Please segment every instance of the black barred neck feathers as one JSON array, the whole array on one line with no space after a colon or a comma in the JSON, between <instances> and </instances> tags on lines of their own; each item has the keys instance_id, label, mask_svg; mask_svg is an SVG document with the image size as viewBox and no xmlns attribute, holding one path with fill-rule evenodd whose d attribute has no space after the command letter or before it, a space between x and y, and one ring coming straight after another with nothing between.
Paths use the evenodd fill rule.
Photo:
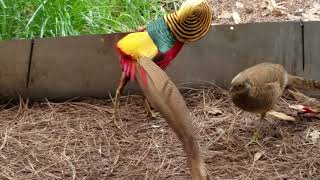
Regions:
<instances>
[{"instance_id":1,"label":"black barred neck feathers","mask_svg":"<svg viewBox=\"0 0 320 180\"><path fill-rule=\"evenodd\" d=\"M207 34L211 26L212 20L213 12L211 8L206 0L186 0L182 5L178 11L165 15L164 18L171 32L175 37L179 41L185 43L193 42L198 40Z\"/></svg>"}]
</instances>

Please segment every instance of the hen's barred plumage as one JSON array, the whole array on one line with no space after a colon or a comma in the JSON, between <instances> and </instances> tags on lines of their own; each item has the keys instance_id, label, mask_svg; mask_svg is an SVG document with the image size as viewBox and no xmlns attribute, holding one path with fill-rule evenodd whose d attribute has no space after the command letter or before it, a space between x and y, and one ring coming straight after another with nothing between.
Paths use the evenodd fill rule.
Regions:
<instances>
[{"instance_id":1,"label":"hen's barred plumage","mask_svg":"<svg viewBox=\"0 0 320 180\"><path fill-rule=\"evenodd\" d=\"M283 92L285 88L293 88L305 90L313 90L320 91L320 82L315 80L309 80L302 77L292 75L287 72L282 65L278 64L270 63L260 63L249 68L241 72L236 76L235 76L231 82L231 86L230 91L232 100L235 105L244 110L250 112L257 113L261 114L261 119L263 119L266 113L273 108L273 106L277 103Z\"/></svg>"}]
</instances>

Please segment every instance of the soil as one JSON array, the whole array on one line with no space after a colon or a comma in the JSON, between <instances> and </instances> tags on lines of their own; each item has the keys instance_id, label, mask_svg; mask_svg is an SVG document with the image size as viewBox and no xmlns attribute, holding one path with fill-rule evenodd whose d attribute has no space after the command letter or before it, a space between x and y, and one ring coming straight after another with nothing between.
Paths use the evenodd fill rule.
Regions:
<instances>
[{"instance_id":1,"label":"soil","mask_svg":"<svg viewBox=\"0 0 320 180\"><path fill-rule=\"evenodd\" d=\"M265 22L294 21L320 21L320 2L316 0L285 0L281 1L277 0L210 0L215 15L214 24L231 24L242 23ZM240 18L240 22L236 22L232 15L233 13L238 14Z\"/></svg>"}]
</instances>

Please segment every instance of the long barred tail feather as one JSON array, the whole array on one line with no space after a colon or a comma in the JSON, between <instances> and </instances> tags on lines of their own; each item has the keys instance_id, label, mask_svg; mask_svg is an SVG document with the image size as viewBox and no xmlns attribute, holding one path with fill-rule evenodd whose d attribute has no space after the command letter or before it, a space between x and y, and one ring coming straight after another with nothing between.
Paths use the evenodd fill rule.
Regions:
<instances>
[{"instance_id":1,"label":"long barred tail feather","mask_svg":"<svg viewBox=\"0 0 320 180\"><path fill-rule=\"evenodd\" d=\"M196 136L194 132L194 128L192 124L192 119L190 113L182 96L174 84L162 69L155 64L155 63L148 59L140 59L136 65L137 69L136 78L141 88L149 102L159 111L173 130L179 139L182 143L185 151L187 155L191 168L192 178L194 180L205 180L206 176L205 164L202 159L200 155L200 151L198 143ZM143 72L146 76L147 86L144 85L144 81Z\"/></svg>"}]
</instances>

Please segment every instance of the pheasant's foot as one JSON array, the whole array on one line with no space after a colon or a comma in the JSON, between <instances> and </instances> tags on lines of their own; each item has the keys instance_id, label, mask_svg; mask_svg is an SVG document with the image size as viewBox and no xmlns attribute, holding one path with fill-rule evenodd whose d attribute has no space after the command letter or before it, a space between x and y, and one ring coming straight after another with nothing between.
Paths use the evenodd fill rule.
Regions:
<instances>
[{"instance_id":1,"label":"pheasant's foot","mask_svg":"<svg viewBox=\"0 0 320 180\"><path fill-rule=\"evenodd\" d=\"M152 111L153 110L148 111L150 110L146 110L147 112L146 113L146 117L149 118L156 118L157 117L157 113Z\"/></svg>"},{"instance_id":2,"label":"pheasant's foot","mask_svg":"<svg viewBox=\"0 0 320 180\"><path fill-rule=\"evenodd\" d=\"M122 121L119 114L118 110L119 108L118 109L119 104L117 103L116 102L114 108L113 121L114 125L119 129L121 129L121 126L118 124L121 123L122 125Z\"/></svg>"},{"instance_id":3,"label":"pheasant's foot","mask_svg":"<svg viewBox=\"0 0 320 180\"><path fill-rule=\"evenodd\" d=\"M278 139L279 137L281 140L282 136L281 131L274 123L270 122L269 121L265 119L261 119L257 125L256 128L257 129L255 133L256 138L265 140L266 139L270 138L274 138Z\"/></svg>"},{"instance_id":4,"label":"pheasant's foot","mask_svg":"<svg viewBox=\"0 0 320 180\"><path fill-rule=\"evenodd\" d=\"M151 109L151 107L147 99L145 97L144 100L144 105L146 112L146 117L149 118L153 118L157 117L157 113L153 112Z\"/></svg>"},{"instance_id":5,"label":"pheasant's foot","mask_svg":"<svg viewBox=\"0 0 320 180\"><path fill-rule=\"evenodd\" d=\"M262 136L261 137L261 132L257 131L255 131L252 136L250 140L245 146L246 148L251 145L256 144L260 146L260 147L264 147L263 146L260 142L260 140Z\"/></svg>"},{"instance_id":6,"label":"pheasant's foot","mask_svg":"<svg viewBox=\"0 0 320 180\"><path fill-rule=\"evenodd\" d=\"M118 95L116 95L115 100L114 107L113 122L115 126L119 129L121 129L121 126L119 125L119 121L122 125L122 121L121 119L118 111L119 109L120 100Z\"/></svg>"},{"instance_id":7,"label":"pheasant's foot","mask_svg":"<svg viewBox=\"0 0 320 180\"><path fill-rule=\"evenodd\" d=\"M118 123L123 124L121 119L116 116L118 115L114 115L113 120L114 125L119 129L121 129L121 125L118 125L120 124Z\"/></svg>"},{"instance_id":8,"label":"pheasant's foot","mask_svg":"<svg viewBox=\"0 0 320 180\"><path fill-rule=\"evenodd\" d=\"M121 122L122 124L121 118L119 116L118 111L120 104L120 96L124 88L130 79L131 78L127 77L125 73L123 71L121 76L119 85L116 91L114 103L114 114L113 121L116 127L120 129L121 129L117 122L119 118L119 122Z\"/></svg>"}]
</instances>

